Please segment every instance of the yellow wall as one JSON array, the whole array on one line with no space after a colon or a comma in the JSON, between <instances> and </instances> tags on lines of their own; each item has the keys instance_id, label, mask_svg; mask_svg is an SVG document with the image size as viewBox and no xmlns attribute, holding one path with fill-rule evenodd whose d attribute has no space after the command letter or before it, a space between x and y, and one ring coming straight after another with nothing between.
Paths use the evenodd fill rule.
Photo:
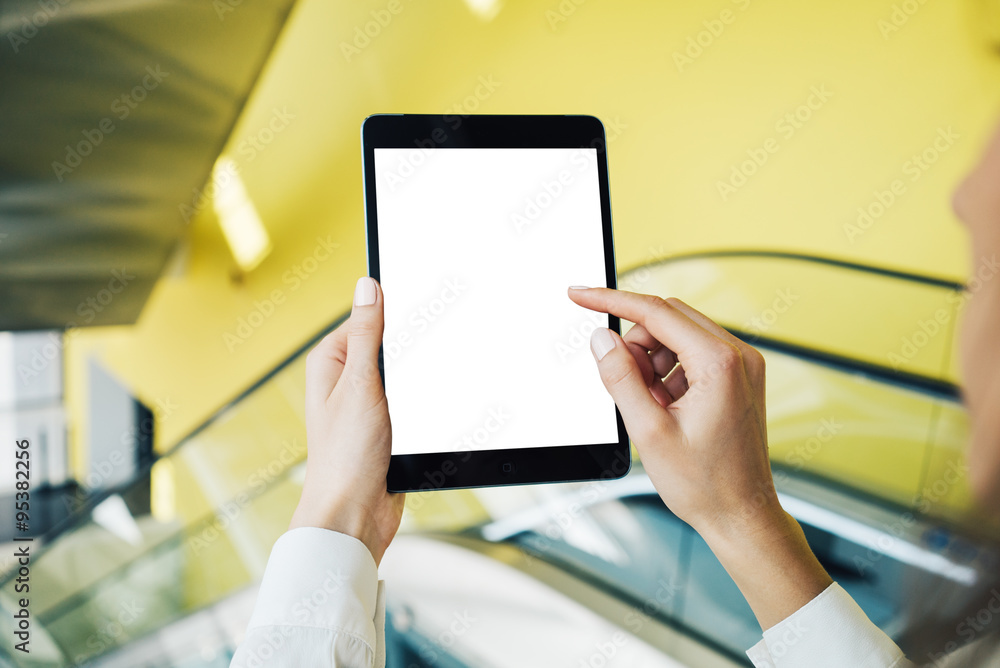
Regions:
<instances>
[{"instance_id":1,"label":"yellow wall","mask_svg":"<svg viewBox=\"0 0 1000 668\"><path fill-rule=\"evenodd\" d=\"M990 55L975 13L981 2L929 0L897 30L883 37L878 21L891 19L894 1L809 3L792 0L685 2L507 2L491 22L478 18L461 2L436 3L401 0L402 9L370 44L347 60L340 45L389 1L343 2L301 0L229 144L274 244L273 253L241 282L232 280L233 263L210 210L191 223L189 259L176 277L161 280L135 327L91 330L75 337L68 347L67 368L77 466L83 466L81 373L86 355L95 354L149 403L166 402L173 408L161 419L158 448L169 446L349 307L355 277L365 272L359 126L369 113L472 111L491 113L592 113L620 131L608 148L619 268L628 269L662 256L690 250L750 247L804 251L958 278L966 271L965 236L948 209L949 192L972 160L1000 112L1000 59ZM898 177L907 189L878 221L852 242L843 227ZM717 183L771 137L779 148L747 183L723 202ZM951 128L960 137L915 183L902 171L909 157L932 145L939 128ZM277 289L285 300L247 340L230 352L223 337ZM790 138L776 127L782 116L808 100L813 86L833 93ZM725 10L731 20L694 61L679 68L675 57ZM253 155L243 142L267 126L277 108L295 116L263 149ZM292 274L327 236L340 247L303 281ZM472 98L482 77L500 84L481 100Z\"/></svg>"}]
</instances>

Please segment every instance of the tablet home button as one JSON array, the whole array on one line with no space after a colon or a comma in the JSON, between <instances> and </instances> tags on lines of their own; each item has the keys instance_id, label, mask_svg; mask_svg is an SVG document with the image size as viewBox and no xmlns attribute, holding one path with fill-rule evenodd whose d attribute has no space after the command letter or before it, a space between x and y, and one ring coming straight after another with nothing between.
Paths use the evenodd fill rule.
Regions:
<instances>
[{"instance_id":1,"label":"tablet home button","mask_svg":"<svg viewBox=\"0 0 1000 668\"><path fill-rule=\"evenodd\" d=\"M501 463L501 472L505 475L513 475L516 469L514 463L510 461L505 461Z\"/></svg>"}]
</instances>

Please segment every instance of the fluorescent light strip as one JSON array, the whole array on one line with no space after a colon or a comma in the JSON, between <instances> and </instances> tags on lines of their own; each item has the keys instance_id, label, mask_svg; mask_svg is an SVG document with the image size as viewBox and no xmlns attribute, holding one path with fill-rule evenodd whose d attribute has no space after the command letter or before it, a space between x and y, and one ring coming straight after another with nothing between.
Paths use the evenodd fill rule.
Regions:
<instances>
[{"instance_id":1,"label":"fluorescent light strip","mask_svg":"<svg viewBox=\"0 0 1000 668\"><path fill-rule=\"evenodd\" d=\"M838 536L846 540L902 562L962 584L970 585L978 582L979 574L973 567L955 563L942 555L914 544L909 541L799 498L779 493L779 498L784 509L799 521ZM577 491L552 500L541 506L489 523L482 528L482 536L489 541L501 541L523 532L534 530L565 510L573 502L588 506L604 501L645 494L656 494L655 489L647 475L630 475L623 480L608 484L609 488L596 498L584 499L581 492Z\"/></svg>"},{"instance_id":2,"label":"fluorescent light strip","mask_svg":"<svg viewBox=\"0 0 1000 668\"><path fill-rule=\"evenodd\" d=\"M784 509L799 521L834 534L859 545L902 562L942 576L948 579L968 585L974 584L978 579L978 572L972 567L955 563L942 555L919 546L883 530L875 528L804 500L779 493L779 498Z\"/></svg>"},{"instance_id":3,"label":"fluorescent light strip","mask_svg":"<svg viewBox=\"0 0 1000 668\"><path fill-rule=\"evenodd\" d=\"M595 497L585 498L581 489L555 498L544 504L510 516L493 521L482 528L482 534L485 539L492 542L501 541L523 532L532 530L552 519L560 513L565 512L570 504L577 503L582 507L587 507L603 501L620 499L641 494L657 493L647 475L631 475L621 480L599 483L608 487Z\"/></svg>"},{"instance_id":4,"label":"fluorescent light strip","mask_svg":"<svg viewBox=\"0 0 1000 668\"><path fill-rule=\"evenodd\" d=\"M238 169L230 158L220 158L214 169L213 178L216 188L213 204L226 240L237 263L244 272L252 271L269 253L272 247L269 236L238 174Z\"/></svg>"}]
</instances>

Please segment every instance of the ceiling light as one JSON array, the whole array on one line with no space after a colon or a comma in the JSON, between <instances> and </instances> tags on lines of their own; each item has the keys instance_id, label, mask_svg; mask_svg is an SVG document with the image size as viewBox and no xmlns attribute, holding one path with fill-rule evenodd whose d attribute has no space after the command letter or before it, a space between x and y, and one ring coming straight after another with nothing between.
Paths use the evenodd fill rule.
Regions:
<instances>
[{"instance_id":1,"label":"ceiling light","mask_svg":"<svg viewBox=\"0 0 1000 668\"><path fill-rule=\"evenodd\" d=\"M221 227L236 262L245 273L253 270L271 252L271 243L267 232L254 206L238 173L238 167L231 159L223 157L217 162L213 171L213 182L216 186L213 204Z\"/></svg>"},{"instance_id":2,"label":"ceiling light","mask_svg":"<svg viewBox=\"0 0 1000 668\"><path fill-rule=\"evenodd\" d=\"M484 21L490 21L499 13L502 4L502 0L465 0L465 1L471 12Z\"/></svg>"}]
</instances>

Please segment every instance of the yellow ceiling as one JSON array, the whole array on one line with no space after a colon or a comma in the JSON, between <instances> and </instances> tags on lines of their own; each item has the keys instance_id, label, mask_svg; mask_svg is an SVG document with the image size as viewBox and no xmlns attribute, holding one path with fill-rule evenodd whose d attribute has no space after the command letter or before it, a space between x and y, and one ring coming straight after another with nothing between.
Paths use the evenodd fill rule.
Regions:
<instances>
[{"instance_id":1,"label":"yellow ceiling","mask_svg":"<svg viewBox=\"0 0 1000 668\"><path fill-rule=\"evenodd\" d=\"M249 274L240 278L209 206L191 221L189 245L172 273L160 280L135 327L91 329L74 337L68 347L68 390L77 467L85 465L83 359L95 354L151 405L161 406L158 448L169 446L347 309L356 277L365 272L359 129L363 117L376 112L443 113L582 113L600 116L609 130L609 158L618 266L623 271L665 255L694 250L740 248L795 250L959 279L966 272L966 237L949 210L949 195L1000 115L1000 58L990 52L979 0L922 3L912 16L895 15L892 0L807 3L790 0L718 0L711 2L507 2L487 21L459 0L438 3L392 0L342 3L300 0L225 151L236 163L274 245L271 254ZM723 200L719 186L741 162L770 149L766 162ZM849 225L899 178L894 202L859 235ZM932 148L940 131L953 137L917 180L911 156ZM344 49L376 17L385 23L367 45ZM797 128L781 118L811 101L814 107ZM260 324L240 332L240 319Z\"/></svg>"}]
</instances>

